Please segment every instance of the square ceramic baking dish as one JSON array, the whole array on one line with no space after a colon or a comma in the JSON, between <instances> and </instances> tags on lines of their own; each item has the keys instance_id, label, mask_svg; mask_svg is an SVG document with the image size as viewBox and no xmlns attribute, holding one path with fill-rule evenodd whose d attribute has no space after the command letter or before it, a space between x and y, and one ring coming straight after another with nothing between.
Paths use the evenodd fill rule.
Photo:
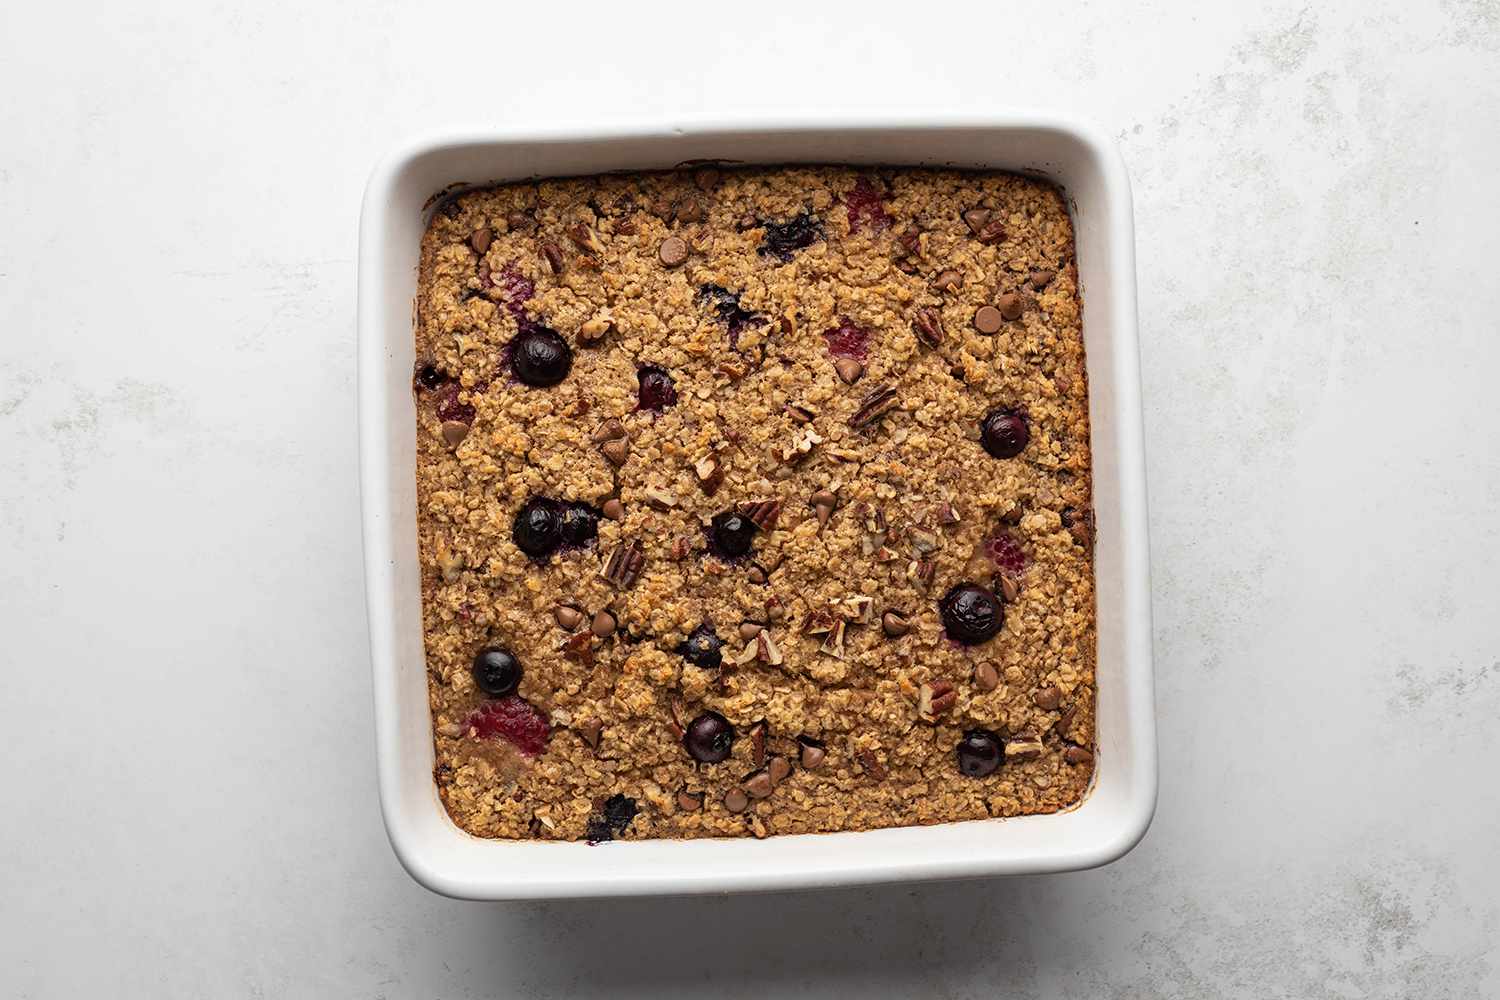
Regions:
<instances>
[{"instance_id":1,"label":"square ceramic baking dish","mask_svg":"<svg viewBox=\"0 0 1500 1000\"><path fill-rule=\"evenodd\" d=\"M1111 142L1092 128L1048 116L1018 114L963 119L687 122L525 131L498 129L431 137L408 143L378 165L363 199L358 266L359 404L364 555L374 688L379 790L387 832L400 861L418 882L444 895L480 899L559 898L768 890L1074 870L1105 864L1125 854L1143 835L1155 810L1156 773L1145 480L1138 364L1131 196L1123 163ZM446 815L433 782L434 753L422 639L416 522L413 311L420 241L436 192L488 182L664 167L704 159L749 163L824 163L950 166L1017 171L1047 177L1063 187L1074 217L1084 315L1095 482L1098 637L1097 769L1093 787L1079 807L1058 814L830 834L730 839L625 841L593 846L582 843L490 841L463 833Z\"/></svg>"}]
</instances>

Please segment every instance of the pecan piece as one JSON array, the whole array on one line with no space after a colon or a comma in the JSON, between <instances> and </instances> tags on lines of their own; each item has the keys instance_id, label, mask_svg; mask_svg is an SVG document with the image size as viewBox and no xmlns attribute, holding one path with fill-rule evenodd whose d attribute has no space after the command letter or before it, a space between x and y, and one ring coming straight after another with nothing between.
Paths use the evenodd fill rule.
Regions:
<instances>
[{"instance_id":1,"label":"pecan piece","mask_svg":"<svg viewBox=\"0 0 1500 1000\"><path fill-rule=\"evenodd\" d=\"M707 495L713 495L722 483L725 477L724 465L717 456L711 454L699 459L694 463L694 471L700 486Z\"/></svg>"},{"instance_id":2,"label":"pecan piece","mask_svg":"<svg viewBox=\"0 0 1500 1000\"><path fill-rule=\"evenodd\" d=\"M940 315L937 310L929 308L918 309L913 320L913 329L918 339L930 347L938 347L943 337L943 330Z\"/></svg>"},{"instance_id":3,"label":"pecan piece","mask_svg":"<svg viewBox=\"0 0 1500 1000\"><path fill-rule=\"evenodd\" d=\"M740 513L751 521L763 531L769 532L774 529L783 506L782 501L773 499L746 502L740 505Z\"/></svg>"},{"instance_id":4,"label":"pecan piece","mask_svg":"<svg viewBox=\"0 0 1500 1000\"><path fill-rule=\"evenodd\" d=\"M859 407L849 421L849 425L854 428L861 428L869 425L897 406L899 402L896 390L893 386L883 385L875 389L864 397Z\"/></svg>"},{"instance_id":5,"label":"pecan piece","mask_svg":"<svg viewBox=\"0 0 1500 1000\"><path fill-rule=\"evenodd\" d=\"M604 251L604 246L595 232L592 228L581 223L569 227L566 232L569 238L579 249L596 256L601 255Z\"/></svg>"},{"instance_id":6,"label":"pecan piece","mask_svg":"<svg viewBox=\"0 0 1500 1000\"><path fill-rule=\"evenodd\" d=\"M937 716L946 712L953 707L957 700L957 692L947 680L938 679L921 685L918 694L918 714L924 721L933 722Z\"/></svg>"},{"instance_id":7,"label":"pecan piece","mask_svg":"<svg viewBox=\"0 0 1500 1000\"><path fill-rule=\"evenodd\" d=\"M599 576L622 590L633 586L638 580L644 565L644 553L639 541L631 540L617 545L605 562Z\"/></svg>"},{"instance_id":8,"label":"pecan piece","mask_svg":"<svg viewBox=\"0 0 1500 1000\"><path fill-rule=\"evenodd\" d=\"M1024 761L1039 759L1043 755L1045 748L1043 744L1035 734L1023 733L1014 736L1006 743L1004 753L1007 760Z\"/></svg>"}]
</instances>

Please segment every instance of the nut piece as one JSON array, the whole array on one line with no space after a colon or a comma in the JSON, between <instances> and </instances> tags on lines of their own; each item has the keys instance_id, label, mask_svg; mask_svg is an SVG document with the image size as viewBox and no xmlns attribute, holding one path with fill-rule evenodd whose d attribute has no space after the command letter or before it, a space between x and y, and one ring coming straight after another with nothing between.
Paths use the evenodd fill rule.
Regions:
<instances>
[{"instance_id":1,"label":"nut piece","mask_svg":"<svg viewBox=\"0 0 1500 1000\"><path fill-rule=\"evenodd\" d=\"M441 429L441 435L449 448L456 449L467 436L470 430L470 425L464 422L451 420L442 422Z\"/></svg>"},{"instance_id":2,"label":"nut piece","mask_svg":"<svg viewBox=\"0 0 1500 1000\"><path fill-rule=\"evenodd\" d=\"M762 799L768 797L774 790L774 782L769 772L763 768L753 772L744 779L741 786L747 795L756 799Z\"/></svg>"},{"instance_id":3,"label":"nut piece","mask_svg":"<svg viewBox=\"0 0 1500 1000\"><path fill-rule=\"evenodd\" d=\"M856 753L856 757L864 771L876 780L883 780L888 774L888 770L881 762L872 749L861 749Z\"/></svg>"},{"instance_id":4,"label":"nut piece","mask_svg":"<svg viewBox=\"0 0 1500 1000\"><path fill-rule=\"evenodd\" d=\"M994 664L988 661L982 661L974 668L974 684L980 692L987 693L995 690L999 685L1000 680L998 670Z\"/></svg>"},{"instance_id":5,"label":"nut piece","mask_svg":"<svg viewBox=\"0 0 1500 1000\"><path fill-rule=\"evenodd\" d=\"M1007 759L1018 761L1026 761L1039 759L1045 751L1045 747L1035 734L1023 733L1015 736L1005 744L1005 755Z\"/></svg>"},{"instance_id":6,"label":"nut piece","mask_svg":"<svg viewBox=\"0 0 1500 1000\"><path fill-rule=\"evenodd\" d=\"M913 319L913 330L919 340L930 347L937 347L943 339L943 330L940 313L936 309L925 308L917 310Z\"/></svg>"},{"instance_id":7,"label":"nut piece","mask_svg":"<svg viewBox=\"0 0 1500 1000\"><path fill-rule=\"evenodd\" d=\"M805 770L810 771L818 770L826 760L826 750L822 742L806 736L797 738L800 745L800 753L799 758L801 767Z\"/></svg>"},{"instance_id":8,"label":"nut piece","mask_svg":"<svg viewBox=\"0 0 1500 1000\"><path fill-rule=\"evenodd\" d=\"M658 510L667 511L675 507L678 501L674 494L657 486L645 487L644 494L649 505Z\"/></svg>"},{"instance_id":9,"label":"nut piece","mask_svg":"<svg viewBox=\"0 0 1500 1000\"><path fill-rule=\"evenodd\" d=\"M606 518L615 521L623 520L625 513L624 507L622 501L617 498L612 498L604 502L601 507L601 511Z\"/></svg>"},{"instance_id":10,"label":"nut piece","mask_svg":"<svg viewBox=\"0 0 1500 1000\"><path fill-rule=\"evenodd\" d=\"M956 507L950 502L943 501L935 509L936 516L939 524L945 527L950 527L959 523L961 519Z\"/></svg>"},{"instance_id":11,"label":"nut piece","mask_svg":"<svg viewBox=\"0 0 1500 1000\"><path fill-rule=\"evenodd\" d=\"M602 255L605 249L597 234L592 228L582 224L577 224L568 228L566 233L572 242L581 250L595 256Z\"/></svg>"},{"instance_id":12,"label":"nut piece","mask_svg":"<svg viewBox=\"0 0 1500 1000\"><path fill-rule=\"evenodd\" d=\"M794 404L788 403L785 408L789 416L798 423L810 423L817 415L816 411L802 404Z\"/></svg>"},{"instance_id":13,"label":"nut piece","mask_svg":"<svg viewBox=\"0 0 1500 1000\"><path fill-rule=\"evenodd\" d=\"M551 241L543 241L540 247L541 252L554 274L561 274L565 267L565 260L561 248L555 243Z\"/></svg>"},{"instance_id":14,"label":"nut piece","mask_svg":"<svg viewBox=\"0 0 1500 1000\"><path fill-rule=\"evenodd\" d=\"M460 577L465 564L462 554L451 549L440 539L436 547L436 564L443 581L449 583L456 582Z\"/></svg>"},{"instance_id":15,"label":"nut piece","mask_svg":"<svg viewBox=\"0 0 1500 1000\"><path fill-rule=\"evenodd\" d=\"M795 438L791 444L781 449L779 456L782 462L789 465L794 465L808 457L816 446L824 441L823 437L810 427L806 427L802 433Z\"/></svg>"},{"instance_id":16,"label":"nut piece","mask_svg":"<svg viewBox=\"0 0 1500 1000\"><path fill-rule=\"evenodd\" d=\"M853 624L868 624L872 622L874 617L873 606L873 598L865 595L857 595L846 599L842 603L843 613L846 620Z\"/></svg>"},{"instance_id":17,"label":"nut piece","mask_svg":"<svg viewBox=\"0 0 1500 1000\"><path fill-rule=\"evenodd\" d=\"M628 459L629 453L629 443L628 438L619 438L605 442L601 447L601 452L615 467L622 467Z\"/></svg>"},{"instance_id":18,"label":"nut piece","mask_svg":"<svg viewBox=\"0 0 1500 1000\"><path fill-rule=\"evenodd\" d=\"M756 651L756 660L771 666L781 666L784 662L783 654L774 641L769 631L762 631L755 637Z\"/></svg>"},{"instance_id":19,"label":"nut piece","mask_svg":"<svg viewBox=\"0 0 1500 1000\"><path fill-rule=\"evenodd\" d=\"M893 638L903 636L909 633L911 628L909 620L903 615L895 611L887 611L881 616L882 628L885 635Z\"/></svg>"},{"instance_id":20,"label":"nut piece","mask_svg":"<svg viewBox=\"0 0 1500 1000\"><path fill-rule=\"evenodd\" d=\"M1008 321L1013 321L1018 319L1023 315L1024 303L1020 295L1013 292L1001 294L997 300L998 310L1003 318Z\"/></svg>"},{"instance_id":21,"label":"nut piece","mask_svg":"<svg viewBox=\"0 0 1500 1000\"><path fill-rule=\"evenodd\" d=\"M598 638L607 638L615 633L618 623L615 615L607 609L603 609L595 614L591 623L591 633Z\"/></svg>"},{"instance_id":22,"label":"nut piece","mask_svg":"<svg viewBox=\"0 0 1500 1000\"><path fill-rule=\"evenodd\" d=\"M845 384L853 384L864 374L864 365L856 359L847 357L840 357L835 359L834 366L839 377Z\"/></svg>"},{"instance_id":23,"label":"nut piece","mask_svg":"<svg viewBox=\"0 0 1500 1000\"><path fill-rule=\"evenodd\" d=\"M1055 711L1061 704L1061 693L1055 686L1049 685L1036 690L1033 695L1033 701L1036 706L1046 711Z\"/></svg>"},{"instance_id":24,"label":"nut piece","mask_svg":"<svg viewBox=\"0 0 1500 1000\"><path fill-rule=\"evenodd\" d=\"M726 792L723 798L723 803L726 809L732 813L743 813L749 804L749 798L744 790L738 787L733 787Z\"/></svg>"},{"instance_id":25,"label":"nut piece","mask_svg":"<svg viewBox=\"0 0 1500 1000\"><path fill-rule=\"evenodd\" d=\"M452 738L456 738L462 736L464 732L464 728L461 724L454 722L448 722L442 724L437 727L439 733L444 736Z\"/></svg>"},{"instance_id":26,"label":"nut piece","mask_svg":"<svg viewBox=\"0 0 1500 1000\"><path fill-rule=\"evenodd\" d=\"M836 621L831 629L826 635L818 651L838 659L844 659L844 644L846 624L842 619Z\"/></svg>"},{"instance_id":27,"label":"nut piece","mask_svg":"<svg viewBox=\"0 0 1500 1000\"><path fill-rule=\"evenodd\" d=\"M691 549L691 539L685 536L678 536L673 539L672 546L670 550L670 559L675 562L680 561L688 555Z\"/></svg>"},{"instance_id":28,"label":"nut piece","mask_svg":"<svg viewBox=\"0 0 1500 1000\"><path fill-rule=\"evenodd\" d=\"M595 343L602 339L613 327L613 319L606 313L583 322L578 331L578 338L581 343Z\"/></svg>"},{"instance_id":29,"label":"nut piece","mask_svg":"<svg viewBox=\"0 0 1500 1000\"><path fill-rule=\"evenodd\" d=\"M584 614L579 608L566 605L560 605L554 611L554 618L558 626L570 632L578 627L583 622Z\"/></svg>"},{"instance_id":30,"label":"nut piece","mask_svg":"<svg viewBox=\"0 0 1500 1000\"><path fill-rule=\"evenodd\" d=\"M685 240L677 236L668 236L660 245L658 254L660 262L668 268L676 268L687 261L689 249Z\"/></svg>"},{"instance_id":31,"label":"nut piece","mask_svg":"<svg viewBox=\"0 0 1500 1000\"><path fill-rule=\"evenodd\" d=\"M644 566L644 553L639 541L631 540L619 544L613 550L601 569L600 577L622 589L628 589L637 582Z\"/></svg>"},{"instance_id":32,"label":"nut piece","mask_svg":"<svg viewBox=\"0 0 1500 1000\"><path fill-rule=\"evenodd\" d=\"M1082 747L1070 745L1063 750L1063 757L1066 762L1070 764L1086 764L1092 762L1093 758L1093 754L1088 750Z\"/></svg>"},{"instance_id":33,"label":"nut piece","mask_svg":"<svg viewBox=\"0 0 1500 1000\"><path fill-rule=\"evenodd\" d=\"M897 406L899 401L894 386L884 385L875 389L865 396L856 412L849 420L849 425L854 428L861 428L869 425Z\"/></svg>"},{"instance_id":34,"label":"nut piece","mask_svg":"<svg viewBox=\"0 0 1500 1000\"><path fill-rule=\"evenodd\" d=\"M700 486L707 495L713 495L722 483L726 473L723 465L717 456L711 454L697 460L694 465L694 471Z\"/></svg>"},{"instance_id":35,"label":"nut piece","mask_svg":"<svg viewBox=\"0 0 1500 1000\"><path fill-rule=\"evenodd\" d=\"M753 501L741 504L739 508L741 514L753 522L757 527L766 532L772 531L776 524L783 506L781 500L769 499Z\"/></svg>"},{"instance_id":36,"label":"nut piece","mask_svg":"<svg viewBox=\"0 0 1500 1000\"><path fill-rule=\"evenodd\" d=\"M923 528L912 527L907 533L914 549L922 555L927 555L941 547L941 537Z\"/></svg>"},{"instance_id":37,"label":"nut piece","mask_svg":"<svg viewBox=\"0 0 1500 1000\"><path fill-rule=\"evenodd\" d=\"M932 583L935 575L935 565L932 560L924 558L909 562L906 575L908 580L924 588Z\"/></svg>"},{"instance_id":38,"label":"nut piece","mask_svg":"<svg viewBox=\"0 0 1500 1000\"><path fill-rule=\"evenodd\" d=\"M469 244L477 255L484 256L491 244L494 236L493 232L488 225L474 229L469 238Z\"/></svg>"},{"instance_id":39,"label":"nut piece","mask_svg":"<svg viewBox=\"0 0 1500 1000\"><path fill-rule=\"evenodd\" d=\"M952 708L957 699L957 693L949 682L940 679L920 685L918 696L918 714L925 721L935 721L936 717Z\"/></svg>"},{"instance_id":40,"label":"nut piece","mask_svg":"<svg viewBox=\"0 0 1500 1000\"><path fill-rule=\"evenodd\" d=\"M678 792L676 798L676 803L679 810L685 812L695 812L701 809L704 797L702 792L690 792L685 789Z\"/></svg>"}]
</instances>

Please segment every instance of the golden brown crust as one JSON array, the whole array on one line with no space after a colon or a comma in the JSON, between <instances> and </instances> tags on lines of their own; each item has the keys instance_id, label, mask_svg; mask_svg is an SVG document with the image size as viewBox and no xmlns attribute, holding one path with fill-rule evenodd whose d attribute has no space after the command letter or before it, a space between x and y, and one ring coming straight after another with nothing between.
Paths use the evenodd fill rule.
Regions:
<instances>
[{"instance_id":1,"label":"golden brown crust","mask_svg":"<svg viewBox=\"0 0 1500 1000\"><path fill-rule=\"evenodd\" d=\"M625 794L640 806L625 837L695 837L847 830L1056 811L1080 800L1092 775L1095 626L1087 395L1071 225L1058 190L1014 175L897 169L863 172L863 183L884 191L890 226L852 229L844 202L861 174L845 167L802 167L608 176L511 185L460 195L436 212L423 240L416 331L418 359L456 377L476 415L466 436L442 429L430 390L418 389L418 484L424 627L441 796L457 824L480 837L580 839L605 798ZM513 649L526 668L519 693L552 719L546 753L525 759L504 741L475 738L465 720L482 700L468 669L476 651L491 642ZM961 579L1003 589L983 543L998 531L1018 538L1029 557L998 637L964 648L944 638L936 601ZM511 541L514 511L533 494L624 507L623 520L600 520L598 543L533 563ZM575 350L571 374L554 389L528 388L510 379L504 359L519 322L488 274L535 283L522 312L561 332ZM705 552L704 525L713 514L759 499L783 503L774 530L757 535L752 562L728 563ZM765 754L799 762L799 734L822 739L828 756L816 772L797 767L767 796L734 813L723 801L757 767L753 722L766 721ZM695 765L672 727L675 701L684 720L710 707L739 730L729 761ZM969 727L994 729L1019 749L989 778L965 778L954 763L956 742ZM979 420L996 406L1024 410L1031 437L1020 457L994 460L979 446ZM782 261L761 253L765 220L787 220L805 211L819 219L823 238ZM848 322L870 333L863 374L850 386L836 372L823 334ZM681 398L661 415L636 410L637 365L667 368ZM722 671L701 670L674 652L689 631L708 620L726 641ZM732 348L724 320L698 294L705 284L729 289L757 317ZM634 539L646 558L638 582L624 589L599 577L609 552ZM803 631L819 612L871 620L847 626L841 659ZM773 650L739 666L742 621L768 622L778 601L784 618L767 627ZM612 417L628 432L628 453L618 469L592 437ZM895 407L862 428L850 423L868 392L893 387ZM570 656L553 611L562 602L584 611ZM992 304L1011 314L992 337L974 329L975 310ZM598 610L612 609L620 629L604 640L588 633ZM892 638L880 624L888 609L909 617L910 631ZM941 340L925 345L920 310L940 318ZM823 490L837 495L825 526L811 499ZM682 265L661 244L674 235L690 248ZM993 691L973 679L981 662L993 667ZM877 509L887 524L883 538L870 530Z\"/></svg>"}]
</instances>

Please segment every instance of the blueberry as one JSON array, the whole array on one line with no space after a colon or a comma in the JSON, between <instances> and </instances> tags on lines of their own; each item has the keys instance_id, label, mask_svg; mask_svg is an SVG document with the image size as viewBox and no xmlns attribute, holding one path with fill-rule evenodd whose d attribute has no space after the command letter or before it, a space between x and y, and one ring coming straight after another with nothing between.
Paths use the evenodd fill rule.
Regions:
<instances>
[{"instance_id":1,"label":"blueberry","mask_svg":"<svg viewBox=\"0 0 1500 1000\"><path fill-rule=\"evenodd\" d=\"M678 651L688 662L705 669L717 669L722 663L722 642L711 624L705 623L695 628L679 646Z\"/></svg>"},{"instance_id":2,"label":"blueberry","mask_svg":"<svg viewBox=\"0 0 1500 1000\"><path fill-rule=\"evenodd\" d=\"M979 778L992 774L1002 763L1004 754L1003 743L999 736L990 730L977 728L967 731L956 747L956 751L959 770L965 776Z\"/></svg>"},{"instance_id":3,"label":"blueberry","mask_svg":"<svg viewBox=\"0 0 1500 1000\"><path fill-rule=\"evenodd\" d=\"M795 251L803 249L824 238L821 224L817 217L805 212L785 222L766 221L762 223L765 230L764 241L757 251L762 255L775 257L783 262L790 261Z\"/></svg>"},{"instance_id":4,"label":"blueberry","mask_svg":"<svg viewBox=\"0 0 1500 1000\"><path fill-rule=\"evenodd\" d=\"M556 385L568 375L572 362L572 350L559 333L545 326L531 325L519 335L512 346L511 365L513 373L524 384L535 387L546 387Z\"/></svg>"},{"instance_id":5,"label":"blueberry","mask_svg":"<svg viewBox=\"0 0 1500 1000\"><path fill-rule=\"evenodd\" d=\"M690 722L683 737L684 747L694 759L702 763L717 763L726 759L730 754L735 736L734 727L721 715L712 711L705 711Z\"/></svg>"},{"instance_id":6,"label":"blueberry","mask_svg":"<svg viewBox=\"0 0 1500 1000\"><path fill-rule=\"evenodd\" d=\"M758 530L757 526L746 517L731 511L727 511L714 516L711 521L710 532L711 542L716 552L726 558L737 558L745 555L750 551L753 539Z\"/></svg>"},{"instance_id":7,"label":"blueberry","mask_svg":"<svg viewBox=\"0 0 1500 1000\"><path fill-rule=\"evenodd\" d=\"M421 388L429 390L437 389L449 380L447 375L433 363L426 363L419 367L416 376L416 381Z\"/></svg>"},{"instance_id":8,"label":"blueberry","mask_svg":"<svg viewBox=\"0 0 1500 1000\"><path fill-rule=\"evenodd\" d=\"M562 543L571 546L582 546L597 537L597 526L601 512L589 504L581 502L571 502L563 507L559 532Z\"/></svg>"},{"instance_id":9,"label":"blueberry","mask_svg":"<svg viewBox=\"0 0 1500 1000\"><path fill-rule=\"evenodd\" d=\"M605 800L601 810L589 818L586 831L586 838L591 844L609 841L621 835L639 812L638 806L635 800L622 794L616 794Z\"/></svg>"},{"instance_id":10,"label":"blueberry","mask_svg":"<svg viewBox=\"0 0 1500 1000\"><path fill-rule=\"evenodd\" d=\"M727 326L731 348L737 347L738 338L741 332L748 327L764 322L762 316L741 308L739 295L721 286L713 284L704 284L698 291L697 299L700 304L711 306L721 321Z\"/></svg>"},{"instance_id":11,"label":"blueberry","mask_svg":"<svg viewBox=\"0 0 1500 1000\"><path fill-rule=\"evenodd\" d=\"M563 509L557 501L544 497L534 497L526 502L517 513L513 522L512 538L515 543L526 554L535 558L542 558L553 552L562 542Z\"/></svg>"},{"instance_id":12,"label":"blueberry","mask_svg":"<svg viewBox=\"0 0 1500 1000\"><path fill-rule=\"evenodd\" d=\"M991 456L1004 459L1014 457L1024 449L1029 439L1029 428L1023 416L1013 410L997 409L986 415L981 424L981 438L983 447Z\"/></svg>"},{"instance_id":13,"label":"blueberry","mask_svg":"<svg viewBox=\"0 0 1500 1000\"><path fill-rule=\"evenodd\" d=\"M974 645L986 641L999 632L1003 624L1004 615L1001 603L992 592L972 583L964 582L952 587L939 603L939 610L947 635L955 641L965 645Z\"/></svg>"},{"instance_id":14,"label":"blueberry","mask_svg":"<svg viewBox=\"0 0 1500 1000\"><path fill-rule=\"evenodd\" d=\"M639 391L638 396L640 409L660 412L677 401L678 397L672 377L665 369L655 365L645 365L638 370Z\"/></svg>"},{"instance_id":15,"label":"blueberry","mask_svg":"<svg viewBox=\"0 0 1500 1000\"><path fill-rule=\"evenodd\" d=\"M475 683L485 694L496 698L505 697L515 692L522 678L523 670L518 660L506 649L490 646L480 651L473 661L472 672Z\"/></svg>"}]
</instances>

